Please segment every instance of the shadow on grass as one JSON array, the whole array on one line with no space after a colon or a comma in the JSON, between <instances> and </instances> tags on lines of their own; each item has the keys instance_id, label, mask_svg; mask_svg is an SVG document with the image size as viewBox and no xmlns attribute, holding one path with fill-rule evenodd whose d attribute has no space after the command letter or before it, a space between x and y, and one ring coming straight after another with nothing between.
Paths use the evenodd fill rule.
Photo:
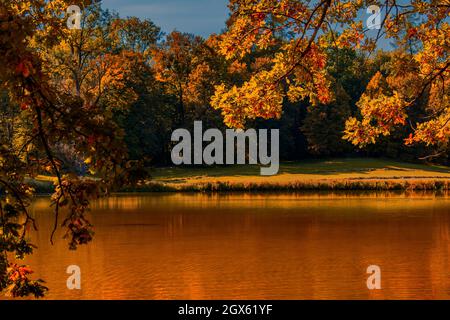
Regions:
<instances>
[{"instance_id":1,"label":"shadow on grass","mask_svg":"<svg viewBox=\"0 0 450 320\"><path fill-rule=\"evenodd\" d=\"M433 166L410 163L406 163L383 159L332 159L328 160L307 160L299 162L284 162L280 164L279 174L325 175L324 176L355 173L366 174L376 170L385 170L401 172L422 171L427 172L446 173L450 173L450 168L442 166ZM231 166L222 166L200 167L191 166L168 168L152 169L152 175L159 180L169 180L172 182L183 182L183 179L191 178L212 177L225 177L254 176L260 174L260 166L256 165L233 165Z\"/></svg>"}]
</instances>

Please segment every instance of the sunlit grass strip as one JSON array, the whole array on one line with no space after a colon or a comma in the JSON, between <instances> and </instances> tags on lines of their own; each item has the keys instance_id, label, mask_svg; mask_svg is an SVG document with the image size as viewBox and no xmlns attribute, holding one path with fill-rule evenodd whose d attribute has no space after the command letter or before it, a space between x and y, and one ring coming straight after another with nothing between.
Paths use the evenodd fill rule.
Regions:
<instances>
[{"instance_id":1,"label":"sunlit grass strip","mask_svg":"<svg viewBox=\"0 0 450 320\"><path fill-rule=\"evenodd\" d=\"M321 191L336 191L340 190L353 191L413 191L441 191L450 190L450 179L386 179L382 180L368 179L349 179L345 180L341 179L329 179L327 180L300 181L281 183L273 183L269 182L255 183L252 182L244 183L220 181L216 182L188 183L181 183L179 184L150 181L143 185L131 188L123 188L120 192L274 192ZM49 181L40 181L34 180L30 182L38 194L51 194L54 190L53 183Z\"/></svg>"}]
</instances>

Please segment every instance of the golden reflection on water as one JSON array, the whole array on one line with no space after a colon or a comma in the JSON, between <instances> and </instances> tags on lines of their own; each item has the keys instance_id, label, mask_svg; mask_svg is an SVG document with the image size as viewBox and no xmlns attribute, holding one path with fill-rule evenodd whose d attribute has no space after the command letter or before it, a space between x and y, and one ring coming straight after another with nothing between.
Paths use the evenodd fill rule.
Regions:
<instances>
[{"instance_id":1,"label":"golden reflection on water","mask_svg":"<svg viewBox=\"0 0 450 320\"><path fill-rule=\"evenodd\" d=\"M69 251L61 232L55 245L51 247L49 240L53 219L47 198L38 198L33 209L39 225L39 232L33 235L33 240L40 248L27 261L36 271L36 276L44 278L50 288L49 299L387 299L446 299L450 298L450 198L431 194L311 194L307 195L251 194L210 195L200 194L152 194L116 196L96 202L90 216L96 228L96 235L93 243L74 252ZM71 291L66 288L66 267L73 264L80 265L82 273L82 291ZM367 266L380 265L382 273L382 290L369 291L366 286Z\"/></svg>"}]
</instances>

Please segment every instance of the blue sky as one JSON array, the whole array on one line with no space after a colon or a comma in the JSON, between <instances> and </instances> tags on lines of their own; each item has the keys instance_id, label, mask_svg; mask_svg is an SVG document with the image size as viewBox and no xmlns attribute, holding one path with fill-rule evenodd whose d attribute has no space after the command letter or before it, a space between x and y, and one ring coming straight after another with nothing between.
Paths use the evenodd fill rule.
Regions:
<instances>
[{"instance_id":1,"label":"blue sky","mask_svg":"<svg viewBox=\"0 0 450 320\"><path fill-rule=\"evenodd\" d=\"M225 26L225 22L228 16L228 0L102 0L103 8L113 9L118 12L120 16L124 17L129 16L136 16L140 18L147 18L153 21L157 25L161 27L163 32L169 33L175 29L183 32L187 32L206 37L213 33L219 33Z\"/></svg>"}]
</instances>

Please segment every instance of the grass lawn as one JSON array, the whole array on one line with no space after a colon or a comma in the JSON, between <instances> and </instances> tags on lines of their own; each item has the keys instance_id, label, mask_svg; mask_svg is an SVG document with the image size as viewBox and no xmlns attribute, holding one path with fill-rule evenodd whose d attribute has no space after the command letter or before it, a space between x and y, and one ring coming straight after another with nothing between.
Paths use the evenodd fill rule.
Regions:
<instances>
[{"instance_id":1,"label":"grass lawn","mask_svg":"<svg viewBox=\"0 0 450 320\"><path fill-rule=\"evenodd\" d=\"M261 176L259 166L239 165L223 167L201 167L197 168L191 167L158 168L150 170L154 181L172 184L182 184L222 182L239 183L272 183L285 184L301 180L306 181L329 180L359 180L408 179L450 179L450 167L440 166L432 166L400 162L389 160L375 159L349 158L347 159L309 160L298 162L286 162L281 164L278 175L272 176Z\"/></svg>"},{"instance_id":2,"label":"grass lawn","mask_svg":"<svg viewBox=\"0 0 450 320\"><path fill-rule=\"evenodd\" d=\"M284 162L280 166L279 174L272 176L260 176L260 166L241 165L206 167L178 167L154 168L150 170L152 179L137 188L126 189L122 190L127 192L140 191L159 192L194 191L278 191L319 190L450 190L450 167L415 164L382 159L358 158L342 158L338 159L318 160L307 160L299 162ZM54 177L40 176L34 182L37 192L48 193L52 188Z\"/></svg>"}]
</instances>

